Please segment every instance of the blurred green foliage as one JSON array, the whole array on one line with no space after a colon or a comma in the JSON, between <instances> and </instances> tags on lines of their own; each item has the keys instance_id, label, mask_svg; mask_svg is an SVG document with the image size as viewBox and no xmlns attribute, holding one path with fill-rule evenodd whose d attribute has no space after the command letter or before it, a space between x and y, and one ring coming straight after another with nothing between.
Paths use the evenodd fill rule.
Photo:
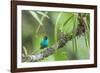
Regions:
<instances>
[{"instance_id":1,"label":"blurred green foliage","mask_svg":"<svg viewBox=\"0 0 100 73\"><path fill-rule=\"evenodd\" d=\"M58 39L61 33L64 32L62 33L72 34L71 32L75 29L76 29L79 24L78 15L80 13L70 12L59 12L47 11L49 12L44 11L40 11L26 10L22 10L22 46L26 47L28 55L29 54L35 54L40 52L41 51L40 47L40 43L42 39L45 35L47 35L49 39L49 47L53 45ZM89 59L90 51L89 49L90 45L90 33L89 35L90 29L90 14L88 13L82 13L80 14L84 16L85 18L86 16L86 30L85 34L79 36L75 36L77 37L69 41L68 42L64 47L57 50L56 51L56 52L43 60L40 60L44 62L45 61L54 61L71 60L76 60L85 59ZM23 49L22 51L24 52Z\"/></svg>"}]
</instances>

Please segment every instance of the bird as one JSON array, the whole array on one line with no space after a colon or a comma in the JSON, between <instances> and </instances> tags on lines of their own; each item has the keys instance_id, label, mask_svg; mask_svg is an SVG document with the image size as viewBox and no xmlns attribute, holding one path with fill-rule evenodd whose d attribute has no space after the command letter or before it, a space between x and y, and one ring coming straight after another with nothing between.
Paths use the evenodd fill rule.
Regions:
<instances>
[{"instance_id":1,"label":"bird","mask_svg":"<svg viewBox=\"0 0 100 73\"><path fill-rule=\"evenodd\" d=\"M40 49L43 49L48 47L49 43L48 37L46 36L45 35L40 44Z\"/></svg>"}]
</instances>

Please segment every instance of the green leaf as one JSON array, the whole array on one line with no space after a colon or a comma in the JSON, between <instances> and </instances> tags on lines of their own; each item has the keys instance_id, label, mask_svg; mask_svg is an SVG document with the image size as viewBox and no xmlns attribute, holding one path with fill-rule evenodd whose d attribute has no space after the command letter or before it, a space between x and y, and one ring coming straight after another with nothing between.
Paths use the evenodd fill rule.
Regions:
<instances>
[{"instance_id":1,"label":"green leaf","mask_svg":"<svg viewBox=\"0 0 100 73\"><path fill-rule=\"evenodd\" d=\"M44 17L48 18L49 20L49 16L48 16L46 11L46 13L44 12L38 11L36 12Z\"/></svg>"},{"instance_id":2,"label":"green leaf","mask_svg":"<svg viewBox=\"0 0 100 73\"><path fill-rule=\"evenodd\" d=\"M47 16L48 18L50 17L46 14L49 12L43 12L45 13L42 12L43 15L40 20L41 20L42 23L43 21ZM39 24L36 30L36 33L38 33L40 28L41 28L41 24L40 26Z\"/></svg>"},{"instance_id":3,"label":"green leaf","mask_svg":"<svg viewBox=\"0 0 100 73\"><path fill-rule=\"evenodd\" d=\"M39 18L37 13L33 11L29 11L30 14L37 20L40 25L43 25L42 21L39 19L41 18Z\"/></svg>"},{"instance_id":4,"label":"green leaf","mask_svg":"<svg viewBox=\"0 0 100 73\"><path fill-rule=\"evenodd\" d=\"M71 16L64 22L63 27L65 26L74 15Z\"/></svg>"},{"instance_id":5,"label":"green leaf","mask_svg":"<svg viewBox=\"0 0 100 73\"><path fill-rule=\"evenodd\" d=\"M55 25L57 25L58 24L62 14L64 13L61 13L63 12L59 13L58 14Z\"/></svg>"},{"instance_id":6,"label":"green leaf","mask_svg":"<svg viewBox=\"0 0 100 73\"><path fill-rule=\"evenodd\" d=\"M51 56L46 57L42 60L40 61L42 62L53 61L55 61L55 56L53 55L49 55Z\"/></svg>"},{"instance_id":7,"label":"green leaf","mask_svg":"<svg viewBox=\"0 0 100 73\"><path fill-rule=\"evenodd\" d=\"M68 59L67 54L67 52L62 48L58 50L57 49L57 53L56 51L54 55L55 55L55 60L59 61L66 60Z\"/></svg>"},{"instance_id":8,"label":"green leaf","mask_svg":"<svg viewBox=\"0 0 100 73\"><path fill-rule=\"evenodd\" d=\"M27 50L25 46L23 46L23 51L25 56L27 56L28 55Z\"/></svg>"},{"instance_id":9,"label":"green leaf","mask_svg":"<svg viewBox=\"0 0 100 73\"><path fill-rule=\"evenodd\" d=\"M58 25L60 18L63 13L61 12L60 14L59 12L56 20L54 31L54 33L55 43L57 40L57 31Z\"/></svg>"}]
</instances>

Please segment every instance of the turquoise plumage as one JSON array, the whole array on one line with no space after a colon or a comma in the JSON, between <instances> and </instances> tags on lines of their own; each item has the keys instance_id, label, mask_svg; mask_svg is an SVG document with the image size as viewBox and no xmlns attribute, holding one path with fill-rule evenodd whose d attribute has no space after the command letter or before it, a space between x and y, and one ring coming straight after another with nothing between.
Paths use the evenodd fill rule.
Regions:
<instances>
[{"instance_id":1,"label":"turquoise plumage","mask_svg":"<svg viewBox=\"0 0 100 73\"><path fill-rule=\"evenodd\" d=\"M48 37L46 35L42 40L40 44L40 49L43 49L48 47L49 43Z\"/></svg>"}]
</instances>

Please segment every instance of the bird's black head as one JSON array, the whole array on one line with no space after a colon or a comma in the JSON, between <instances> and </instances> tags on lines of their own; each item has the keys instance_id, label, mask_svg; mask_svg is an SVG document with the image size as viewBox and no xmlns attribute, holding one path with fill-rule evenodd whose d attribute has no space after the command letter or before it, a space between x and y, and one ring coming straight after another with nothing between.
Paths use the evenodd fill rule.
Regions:
<instances>
[{"instance_id":1,"label":"bird's black head","mask_svg":"<svg viewBox=\"0 0 100 73\"><path fill-rule=\"evenodd\" d=\"M47 40L49 38L46 36L44 36L44 39Z\"/></svg>"}]
</instances>

